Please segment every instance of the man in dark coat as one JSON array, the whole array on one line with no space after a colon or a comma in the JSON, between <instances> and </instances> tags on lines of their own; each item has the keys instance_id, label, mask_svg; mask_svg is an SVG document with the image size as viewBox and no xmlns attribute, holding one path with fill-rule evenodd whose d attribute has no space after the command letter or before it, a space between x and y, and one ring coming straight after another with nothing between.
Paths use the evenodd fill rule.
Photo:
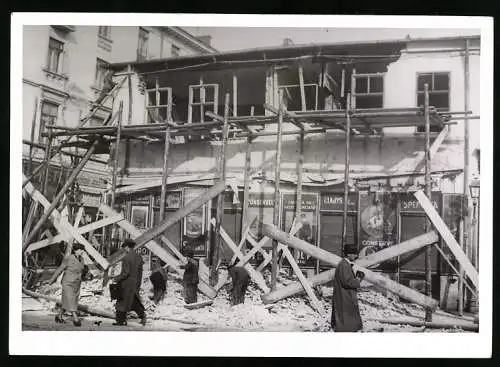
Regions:
<instances>
[{"instance_id":1,"label":"man in dark coat","mask_svg":"<svg viewBox=\"0 0 500 367\"><path fill-rule=\"evenodd\" d=\"M235 305L243 303L245 298L245 293L249 284L250 277L247 271L244 267L236 266L237 262L228 266L228 272L231 277L232 281L232 289L231 293L232 297L232 304Z\"/></svg>"},{"instance_id":2,"label":"man in dark coat","mask_svg":"<svg viewBox=\"0 0 500 367\"><path fill-rule=\"evenodd\" d=\"M187 263L180 266L181 269L185 269L183 276L184 294L186 304L197 303L197 291L199 280L198 272L199 270L199 266L198 261L194 259L194 253L192 249L188 248L183 252L187 259Z\"/></svg>"},{"instance_id":3,"label":"man in dark coat","mask_svg":"<svg viewBox=\"0 0 500 367\"><path fill-rule=\"evenodd\" d=\"M124 241L122 247L127 253L123 259L121 273L113 280L118 284L121 289L121 297L117 300L116 307L116 322L112 325L117 325L121 326L127 324L126 319L128 311L135 311L141 320L142 325L146 325L146 320L145 309L140 299L139 293L142 281L143 267L143 260L141 256L134 251L135 241L128 239Z\"/></svg>"},{"instance_id":4,"label":"man in dark coat","mask_svg":"<svg viewBox=\"0 0 500 367\"><path fill-rule=\"evenodd\" d=\"M360 314L357 296L357 291L360 287L360 284L365 274L359 271L355 274L353 270L353 262L357 257L356 248L346 248L346 257L341 260L336 269L333 281L332 313L332 317L331 321L332 327L335 332L355 332L363 328L362 322Z\"/></svg>"}]
</instances>

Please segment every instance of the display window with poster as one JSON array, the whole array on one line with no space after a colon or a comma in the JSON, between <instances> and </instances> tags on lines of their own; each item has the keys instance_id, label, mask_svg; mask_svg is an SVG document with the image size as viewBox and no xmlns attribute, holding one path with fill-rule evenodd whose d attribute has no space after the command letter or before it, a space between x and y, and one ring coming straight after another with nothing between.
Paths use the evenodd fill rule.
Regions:
<instances>
[{"instance_id":1,"label":"display window with poster","mask_svg":"<svg viewBox=\"0 0 500 367\"><path fill-rule=\"evenodd\" d=\"M232 190L224 192L223 215L221 225L232 240L237 245L240 241L242 230L242 205L244 196L243 191L239 191L236 197ZM233 251L228 246L224 240L221 243L222 247L221 260L223 264L228 264L233 255ZM212 218L216 218L217 208L217 197L212 200L211 212ZM213 234L210 240L214 240Z\"/></svg>"},{"instance_id":2,"label":"display window with poster","mask_svg":"<svg viewBox=\"0 0 500 367\"><path fill-rule=\"evenodd\" d=\"M320 201L320 234L319 247L338 256L343 256L342 245L343 216L344 204L344 194L341 192L327 192L321 194ZM346 245L358 248L358 193L348 193L347 230ZM319 261L319 268L331 268L331 264Z\"/></svg>"},{"instance_id":3,"label":"display window with poster","mask_svg":"<svg viewBox=\"0 0 500 367\"><path fill-rule=\"evenodd\" d=\"M302 224L301 228L296 232L295 236L313 245L318 246L318 194L302 194L301 205L301 216L296 220ZM282 213L281 228L289 234L296 215L296 194L282 194ZM316 259L300 251L295 252L293 248L289 250L293 253L298 265L307 268L316 268ZM285 258L282 263L286 266L291 266Z\"/></svg>"},{"instance_id":4,"label":"display window with poster","mask_svg":"<svg viewBox=\"0 0 500 367\"><path fill-rule=\"evenodd\" d=\"M208 242L207 230L208 226L207 215L208 204L203 205L187 215L183 220L183 224L182 243L181 250L188 246L193 250L196 257L206 257L208 254ZM183 194L183 205L185 205L196 198L203 194L207 190L202 188L185 188Z\"/></svg>"},{"instance_id":5,"label":"display window with poster","mask_svg":"<svg viewBox=\"0 0 500 367\"><path fill-rule=\"evenodd\" d=\"M360 240L359 257L366 256L399 243L398 226L398 202L399 198L397 193L385 192L361 192L359 200ZM398 259L394 258L372 267L372 269L386 272L395 273L398 269Z\"/></svg>"},{"instance_id":6,"label":"display window with poster","mask_svg":"<svg viewBox=\"0 0 500 367\"><path fill-rule=\"evenodd\" d=\"M182 205L182 191L172 191L166 193L165 200L165 204L164 208L166 217L178 210ZM182 221L178 221L168 228L163 234L177 249L181 250ZM158 192L153 195L152 227L157 226L160 222L160 202L161 194ZM151 253L151 270L158 264L163 266L166 264L155 255ZM162 244L161 240L159 239L156 241L163 246L170 254L176 257L169 248Z\"/></svg>"},{"instance_id":7,"label":"display window with poster","mask_svg":"<svg viewBox=\"0 0 500 367\"><path fill-rule=\"evenodd\" d=\"M139 230L143 231L150 227L149 222L150 200L150 195L146 195L140 196L133 197L131 202L130 217L130 222ZM148 249L142 246L139 252L143 258L144 263L149 264L150 262L150 253Z\"/></svg>"}]
</instances>

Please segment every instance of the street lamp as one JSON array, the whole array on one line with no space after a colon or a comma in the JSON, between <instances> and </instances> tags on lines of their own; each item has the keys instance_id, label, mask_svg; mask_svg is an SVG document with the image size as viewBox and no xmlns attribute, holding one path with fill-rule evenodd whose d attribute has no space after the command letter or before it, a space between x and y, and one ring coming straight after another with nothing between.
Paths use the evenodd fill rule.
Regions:
<instances>
[{"instance_id":1,"label":"street lamp","mask_svg":"<svg viewBox=\"0 0 500 367\"><path fill-rule=\"evenodd\" d=\"M476 200L479 198L480 190L480 180L478 179L473 179L469 185L471 198Z\"/></svg>"},{"instance_id":2,"label":"street lamp","mask_svg":"<svg viewBox=\"0 0 500 367\"><path fill-rule=\"evenodd\" d=\"M473 253L472 260L475 267L478 268L478 249L479 243L478 236L479 238L479 233L477 229L477 214L476 210L480 193L480 179L473 179L469 185L470 193L472 200L473 207L472 224L472 251ZM478 301L475 296L471 296L470 303L471 312L477 311Z\"/></svg>"}]
</instances>

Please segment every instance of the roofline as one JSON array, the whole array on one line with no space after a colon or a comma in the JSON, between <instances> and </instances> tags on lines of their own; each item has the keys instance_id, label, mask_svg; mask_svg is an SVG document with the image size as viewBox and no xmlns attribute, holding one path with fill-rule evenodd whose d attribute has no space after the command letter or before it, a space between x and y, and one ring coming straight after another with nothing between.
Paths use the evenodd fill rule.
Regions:
<instances>
[{"instance_id":1,"label":"roofline","mask_svg":"<svg viewBox=\"0 0 500 367\"><path fill-rule=\"evenodd\" d=\"M361 41L348 41L324 43L299 44L287 46L276 46L252 48L239 50L211 53L213 54L194 55L181 57L157 59L142 61L136 61L113 63L109 65L109 68L117 70L125 68L129 65L145 65L160 64L172 61L186 61L190 60L194 61L204 59L209 59L213 57L223 56L227 57L234 56L242 56L246 54L275 51L294 50L298 50L310 48L319 50L320 52L321 48L349 46L368 46L388 44L400 44L400 45L417 42L426 42L449 41L480 39L480 35L471 35L467 36L456 36L440 37L418 38L392 39Z\"/></svg>"},{"instance_id":2,"label":"roofline","mask_svg":"<svg viewBox=\"0 0 500 367\"><path fill-rule=\"evenodd\" d=\"M189 42L195 47L202 50L212 54L213 53L218 53L219 51L213 47L203 42L199 39L190 33L180 27L175 27L158 27L165 31L173 33L177 36Z\"/></svg>"}]
</instances>

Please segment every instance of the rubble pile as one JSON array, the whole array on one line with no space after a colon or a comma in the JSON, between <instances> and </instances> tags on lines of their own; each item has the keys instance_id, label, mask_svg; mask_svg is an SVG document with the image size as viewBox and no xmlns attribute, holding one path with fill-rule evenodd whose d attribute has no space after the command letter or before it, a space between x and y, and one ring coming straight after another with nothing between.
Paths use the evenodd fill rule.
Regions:
<instances>
[{"instance_id":1,"label":"rubble pile","mask_svg":"<svg viewBox=\"0 0 500 367\"><path fill-rule=\"evenodd\" d=\"M163 301L157 307L150 299L153 287L145 273L141 290L141 298L147 311L149 319L155 324L175 322L211 327L215 330L268 331L329 331L331 312L331 288L323 287L319 288L320 298L324 311L323 315L318 314L309 305L307 297L290 297L269 305L262 304L261 296L262 292L252 282L248 288L244 304L231 306L228 290L229 284L222 287L211 305L202 308L191 310L184 308L183 288L178 276L169 273L167 292ZM424 328L405 325L390 325L371 320L376 319L392 318L400 320L421 320L425 313L422 307L412 304L400 302L396 297L387 296L370 288L364 288L358 293L360 310L364 325L363 332L384 331L423 332ZM109 287L102 289L102 279L97 277L90 281L83 282L80 297L80 303L114 313L114 301L110 300ZM57 297L61 297L61 287L59 281L53 285L40 287L37 292ZM288 276L287 271L281 271L277 287L283 287L295 280ZM41 300L42 304L48 310L54 311L54 304ZM442 332L451 331L461 331L458 329L446 330L442 329L424 331ZM197 301L205 301L207 297L199 292ZM269 271L263 271L264 278L270 278Z\"/></svg>"}]
</instances>

